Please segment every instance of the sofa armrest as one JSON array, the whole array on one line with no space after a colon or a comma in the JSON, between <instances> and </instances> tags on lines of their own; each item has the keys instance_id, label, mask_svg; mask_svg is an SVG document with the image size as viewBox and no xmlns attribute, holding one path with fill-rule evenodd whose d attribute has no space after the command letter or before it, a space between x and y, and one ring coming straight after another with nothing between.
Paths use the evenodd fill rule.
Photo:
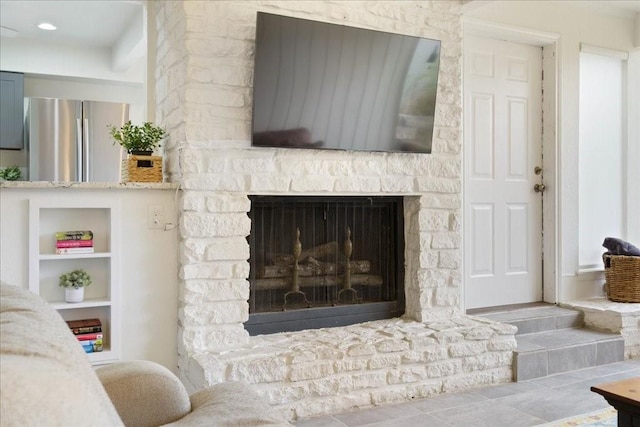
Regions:
<instances>
[{"instance_id":1,"label":"sofa armrest","mask_svg":"<svg viewBox=\"0 0 640 427\"><path fill-rule=\"evenodd\" d=\"M178 378L166 368L156 363L148 361L127 361L104 366L95 370L97 374L119 415L125 425L138 427L151 426L157 426L175 421L187 415L192 410L187 390Z\"/></svg>"}]
</instances>

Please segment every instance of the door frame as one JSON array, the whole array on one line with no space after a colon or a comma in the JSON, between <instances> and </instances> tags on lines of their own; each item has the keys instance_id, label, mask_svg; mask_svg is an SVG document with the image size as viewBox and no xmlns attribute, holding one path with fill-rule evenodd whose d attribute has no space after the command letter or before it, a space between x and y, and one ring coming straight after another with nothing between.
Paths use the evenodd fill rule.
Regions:
<instances>
[{"instance_id":1,"label":"door frame","mask_svg":"<svg viewBox=\"0 0 640 427\"><path fill-rule=\"evenodd\" d=\"M477 36L542 47L543 53L542 69L544 77L542 82L543 96L542 105L543 135L542 133L543 177L546 188L543 198L543 266L543 282L542 297L544 302L553 303L559 302L561 281L559 268L560 264L559 203L559 161L560 153L559 149L560 131L558 124L560 120L560 57L559 34L544 32L481 20L464 16L463 11L463 39L468 36ZM466 312L465 301L465 286L462 286L461 312ZM463 244L467 245L468 239L467 231L463 228ZM467 215L465 211L466 195L463 190L463 215ZM467 268L463 249L463 270ZM467 180L467 171L463 169L463 180ZM464 128L463 131L463 156L466 156L464 145ZM464 95L464 72L462 90Z\"/></svg>"}]
</instances>

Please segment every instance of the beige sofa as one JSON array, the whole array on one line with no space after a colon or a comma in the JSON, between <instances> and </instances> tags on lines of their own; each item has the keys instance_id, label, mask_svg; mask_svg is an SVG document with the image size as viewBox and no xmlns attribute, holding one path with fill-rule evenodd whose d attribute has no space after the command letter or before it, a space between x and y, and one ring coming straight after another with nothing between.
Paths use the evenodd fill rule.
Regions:
<instances>
[{"instance_id":1,"label":"beige sofa","mask_svg":"<svg viewBox=\"0 0 640 427\"><path fill-rule=\"evenodd\" d=\"M18 287L1 284L0 303L0 426L156 426L160 425L191 426L282 426L290 424L261 399L248 385L239 383L218 384L189 395L184 387L174 374L164 367L149 361L121 362L94 370L82 349L59 314L35 294Z\"/></svg>"}]
</instances>

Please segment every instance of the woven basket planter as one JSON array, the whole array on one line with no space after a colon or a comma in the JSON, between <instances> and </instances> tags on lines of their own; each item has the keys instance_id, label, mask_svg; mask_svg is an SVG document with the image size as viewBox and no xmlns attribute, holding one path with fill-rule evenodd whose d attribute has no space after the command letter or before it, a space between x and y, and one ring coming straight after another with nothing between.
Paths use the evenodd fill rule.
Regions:
<instances>
[{"instance_id":1,"label":"woven basket planter","mask_svg":"<svg viewBox=\"0 0 640 427\"><path fill-rule=\"evenodd\" d=\"M612 301L619 302L623 302L636 303L640 302L640 257L633 256L611 255L604 254L603 259L605 267L605 275L607 287L607 298Z\"/></svg>"},{"instance_id":2,"label":"woven basket planter","mask_svg":"<svg viewBox=\"0 0 640 427\"><path fill-rule=\"evenodd\" d=\"M162 167L162 156L130 155L128 158L122 161L122 182L163 182Z\"/></svg>"}]
</instances>

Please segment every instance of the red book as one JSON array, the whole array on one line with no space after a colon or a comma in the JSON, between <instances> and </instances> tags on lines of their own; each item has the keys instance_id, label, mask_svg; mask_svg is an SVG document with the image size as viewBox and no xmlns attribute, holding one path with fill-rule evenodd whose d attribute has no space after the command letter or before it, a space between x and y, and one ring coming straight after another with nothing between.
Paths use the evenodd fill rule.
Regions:
<instances>
[{"instance_id":1,"label":"red book","mask_svg":"<svg viewBox=\"0 0 640 427\"><path fill-rule=\"evenodd\" d=\"M75 336L79 341L96 340L102 340L103 338L103 334L102 332L99 332L95 333L90 333L76 334Z\"/></svg>"},{"instance_id":2,"label":"red book","mask_svg":"<svg viewBox=\"0 0 640 427\"><path fill-rule=\"evenodd\" d=\"M87 247L93 247L93 240L59 240L57 241L56 242L56 248L66 248Z\"/></svg>"}]
</instances>

